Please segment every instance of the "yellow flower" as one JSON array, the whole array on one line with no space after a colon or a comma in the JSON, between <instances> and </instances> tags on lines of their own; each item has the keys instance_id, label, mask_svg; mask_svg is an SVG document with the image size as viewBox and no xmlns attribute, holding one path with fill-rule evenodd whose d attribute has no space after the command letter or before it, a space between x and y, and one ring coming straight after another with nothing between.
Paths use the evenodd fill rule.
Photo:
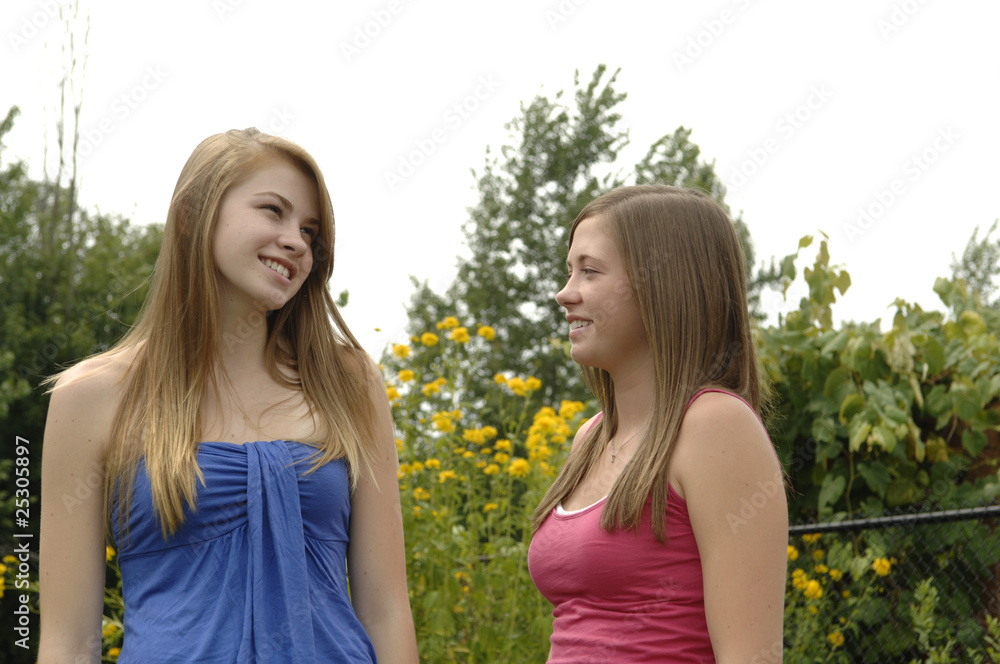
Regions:
<instances>
[{"instance_id":1,"label":"yellow flower","mask_svg":"<svg viewBox=\"0 0 1000 664\"><path fill-rule=\"evenodd\" d=\"M851 594L849 590L843 590L841 594L842 598L847 599L851 597Z\"/></svg>"},{"instance_id":2,"label":"yellow flower","mask_svg":"<svg viewBox=\"0 0 1000 664\"><path fill-rule=\"evenodd\" d=\"M504 375L500 373L496 373L493 379L495 383L500 385L507 384L508 378Z\"/></svg>"},{"instance_id":3,"label":"yellow flower","mask_svg":"<svg viewBox=\"0 0 1000 664\"><path fill-rule=\"evenodd\" d=\"M411 466L406 463L401 463L397 470L397 475L398 479L402 479L406 477L406 476L411 470Z\"/></svg>"},{"instance_id":4,"label":"yellow flower","mask_svg":"<svg viewBox=\"0 0 1000 664\"><path fill-rule=\"evenodd\" d=\"M420 337L420 342L425 346L431 347L437 344L439 340L438 336L436 334L429 332L424 332Z\"/></svg>"},{"instance_id":5,"label":"yellow flower","mask_svg":"<svg viewBox=\"0 0 1000 664\"><path fill-rule=\"evenodd\" d=\"M3 563L7 564L16 565L18 560L15 556L11 555L7 555L2 558ZM112 549L109 546L108 549Z\"/></svg>"},{"instance_id":6,"label":"yellow flower","mask_svg":"<svg viewBox=\"0 0 1000 664\"><path fill-rule=\"evenodd\" d=\"M792 583L794 588L805 591L808 583L808 578L805 572L800 569L795 569L792 573Z\"/></svg>"},{"instance_id":7,"label":"yellow flower","mask_svg":"<svg viewBox=\"0 0 1000 664\"><path fill-rule=\"evenodd\" d=\"M404 448L404 442L401 438L396 438L395 441L395 445L398 452L402 452Z\"/></svg>"},{"instance_id":8,"label":"yellow flower","mask_svg":"<svg viewBox=\"0 0 1000 664\"><path fill-rule=\"evenodd\" d=\"M524 477L528 475L530 471L530 463L526 460L522 458L516 458L511 461L508 471L509 474L516 477Z\"/></svg>"},{"instance_id":9,"label":"yellow flower","mask_svg":"<svg viewBox=\"0 0 1000 664\"><path fill-rule=\"evenodd\" d=\"M455 472L451 470L444 470L439 473L438 480L439 483L444 483L450 479L456 479L457 476Z\"/></svg>"},{"instance_id":10,"label":"yellow flower","mask_svg":"<svg viewBox=\"0 0 1000 664\"><path fill-rule=\"evenodd\" d=\"M559 417L565 420L570 420L577 414L583 411L585 407L583 403L579 401L573 401L563 400L560 405L559 414L558 412Z\"/></svg>"},{"instance_id":11,"label":"yellow flower","mask_svg":"<svg viewBox=\"0 0 1000 664\"><path fill-rule=\"evenodd\" d=\"M425 468L425 464L421 462L417 461L410 465L413 473L417 473L422 472ZM434 460L430 460L432 461L428 461L428 465L433 461L437 463L439 468L440 462Z\"/></svg>"},{"instance_id":12,"label":"yellow flower","mask_svg":"<svg viewBox=\"0 0 1000 664\"><path fill-rule=\"evenodd\" d=\"M120 652L120 648L116 647L115 647L108 649L108 656L112 658L116 658L119 656Z\"/></svg>"},{"instance_id":13,"label":"yellow flower","mask_svg":"<svg viewBox=\"0 0 1000 664\"><path fill-rule=\"evenodd\" d=\"M477 469L483 469L487 466L487 462L483 460L477 460L476 465Z\"/></svg>"},{"instance_id":14,"label":"yellow flower","mask_svg":"<svg viewBox=\"0 0 1000 664\"><path fill-rule=\"evenodd\" d=\"M540 380L534 377L528 377L525 383L526 389L529 391L534 391L539 389L542 385Z\"/></svg>"},{"instance_id":15,"label":"yellow flower","mask_svg":"<svg viewBox=\"0 0 1000 664\"><path fill-rule=\"evenodd\" d=\"M449 338L457 343L464 344L470 342L470 336L466 327L458 327L449 334Z\"/></svg>"},{"instance_id":16,"label":"yellow flower","mask_svg":"<svg viewBox=\"0 0 1000 664\"><path fill-rule=\"evenodd\" d=\"M431 495L429 491L420 487L418 487L413 490L413 495L415 500L421 501L425 501L430 499Z\"/></svg>"},{"instance_id":17,"label":"yellow flower","mask_svg":"<svg viewBox=\"0 0 1000 664\"><path fill-rule=\"evenodd\" d=\"M803 542L807 544L812 544L817 542L820 538L822 534L816 533L812 534L807 534L802 536Z\"/></svg>"},{"instance_id":18,"label":"yellow flower","mask_svg":"<svg viewBox=\"0 0 1000 664\"><path fill-rule=\"evenodd\" d=\"M826 565L823 564L819 564L814 567L814 571L818 574L825 574L829 571Z\"/></svg>"},{"instance_id":19,"label":"yellow flower","mask_svg":"<svg viewBox=\"0 0 1000 664\"><path fill-rule=\"evenodd\" d=\"M496 503L488 503L483 506L482 511L485 513L494 510L498 509L499 505Z\"/></svg>"},{"instance_id":20,"label":"yellow flower","mask_svg":"<svg viewBox=\"0 0 1000 664\"><path fill-rule=\"evenodd\" d=\"M818 614L819 610L817 606L813 605L811 605L807 607L808 612L814 615Z\"/></svg>"},{"instance_id":21,"label":"yellow flower","mask_svg":"<svg viewBox=\"0 0 1000 664\"><path fill-rule=\"evenodd\" d=\"M508 454L501 452L497 452L493 458L495 462L502 464L507 462L511 458Z\"/></svg>"},{"instance_id":22,"label":"yellow flower","mask_svg":"<svg viewBox=\"0 0 1000 664\"><path fill-rule=\"evenodd\" d=\"M505 451L509 452L512 448L511 442L507 439L501 439L496 442L494 446L497 450L501 451Z\"/></svg>"},{"instance_id":23,"label":"yellow flower","mask_svg":"<svg viewBox=\"0 0 1000 664\"><path fill-rule=\"evenodd\" d=\"M441 465L441 461L435 458L430 459L426 460L425 464L427 468L440 469Z\"/></svg>"},{"instance_id":24,"label":"yellow flower","mask_svg":"<svg viewBox=\"0 0 1000 664\"><path fill-rule=\"evenodd\" d=\"M0 576L2 576L6 573L7 567L4 565L0 564Z\"/></svg>"},{"instance_id":25,"label":"yellow flower","mask_svg":"<svg viewBox=\"0 0 1000 664\"><path fill-rule=\"evenodd\" d=\"M891 564L889 560L885 558L877 558L872 564L872 568L877 575L881 577L887 576L891 570Z\"/></svg>"},{"instance_id":26,"label":"yellow flower","mask_svg":"<svg viewBox=\"0 0 1000 664\"><path fill-rule=\"evenodd\" d=\"M420 516L420 515L422 511L422 507L418 505L413 507L413 511L412 512L414 516Z\"/></svg>"},{"instance_id":27,"label":"yellow flower","mask_svg":"<svg viewBox=\"0 0 1000 664\"><path fill-rule=\"evenodd\" d=\"M386 393L387 397L390 402L400 399L400 394L396 387L392 386L388 386L386 389Z\"/></svg>"},{"instance_id":28,"label":"yellow flower","mask_svg":"<svg viewBox=\"0 0 1000 664\"><path fill-rule=\"evenodd\" d=\"M421 390L426 397L440 392L441 388L447 384L447 379L440 377L433 381L424 385Z\"/></svg>"},{"instance_id":29,"label":"yellow flower","mask_svg":"<svg viewBox=\"0 0 1000 664\"><path fill-rule=\"evenodd\" d=\"M813 560L816 562L823 560L825 554L823 550L817 550L812 553Z\"/></svg>"},{"instance_id":30,"label":"yellow flower","mask_svg":"<svg viewBox=\"0 0 1000 664\"><path fill-rule=\"evenodd\" d=\"M399 372L398 377L401 382L408 382L414 380L415 374L412 370L404 369Z\"/></svg>"},{"instance_id":31,"label":"yellow flower","mask_svg":"<svg viewBox=\"0 0 1000 664\"><path fill-rule=\"evenodd\" d=\"M489 440L494 438L499 434L496 428L492 426L485 426L480 429L485 439Z\"/></svg>"},{"instance_id":32,"label":"yellow flower","mask_svg":"<svg viewBox=\"0 0 1000 664\"><path fill-rule=\"evenodd\" d=\"M806 585L806 587L803 591L805 598L817 600L822 597L823 591L819 582L815 580L809 580Z\"/></svg>"},{"instance_id":33,"label":"yellow flower","mask_svg":"<svg viewBox=\"0 0 1000 664\"><path fill-rule=\"evenodd\" d=\"M477 335L489 341L493 340L495 338L496 334L495 330L489 326L481 325L477 331Z\"/></svg>"},{"instance_id":34,"label":"yellow flower","mask_svg":"<svg viewBox=\"0 0 1000 664\"><path fill-rule=\"evenodd\" d=\"M538 463L538 467L540 468L543 475L547 477L553 477L555 474L555 469L547 463L543 461Z\"/></svg>"},{"instance_id":35,"label":"yellow flower","mask_svg":"<svg viewBox=\"0 0 1000 664\"><path fill-rule=\"evenodd\" d=\"M841 571L835 568L829 570L829 576L835 581L839 581L843 576Z\"/></svg>"},{"instance_id":36,"label":"yellow flower","mask_svg":"<svg viewBox=\"0 0 1000 664\"><path fill-rule=\"evenodd\" d=\"M470 450L467 450L462 453L463 458L473 458L476 454Z\"/></svg>"},{"instance_id":37,"label":"yellow flower","mask_svg":"<svg viewBox=\"0 0 1000 664\"><path fill-rule=\"evenodd\" d=\"M489 455L493 453L493 449L489 447L484 447L480 449L480 454L487 455Z\"/></svg>"},{"instance_id":38,"label":"yellow flower","mask_svg":"<svg viewBox=\"0 0 1000 664\"><path fill-rule=\"evenodd\" d=\"M445 318L445 320L437 323L437 329L444 329L448 330L459 326L460 324L457 318L452 316L450 316Z\"/></svg>"},{"instance_id":39,"label":"yellow flower","mask_svg":"<svg viewBox=\"0 0 1000 664\"><path fill-rule=\"evenodd\" d=\"M840 631L834 631L827 635L828 639L834 648L842 647L844 645L845 639L843 635Z\"/></svg>"},{"instance_id":40,"label":"yellow flower","mask_svg":"<svg viewBox=\"0 0 1000 664\"><path fill-rule=\"evenodd\" d=\"M116 552L114 548L110 546L106 546L106 561L109 562L113 559L116 554ZM7 557L3 558L6 562ZM12 556L9 557L13 558Z\"/></svg>"},{"instance_id":41,"label":"yellow flower","mask_svg":"<svg viewBox=\"0 0 1000 664\"><path fill-rule=\"evenodd\" d=\"M477 445L481 445L485 443L486 439L484 432L480 429L465 429L463 432L463 439L469 442Z\"/></svg>"},{"instance_id":42,"label":"yellow flower","mask_svg":"<svg viewBox=\"0 0 1000 664\"><path fill-rule=\"evenodd\" d=\"M517 396L525 396L527 389L525 381L518 377L514 377L508 380L507 385Z\"/></svg>"},{"instance_id":43,"label":"yellow flower","mask_svg":"<svg viewBox=\"0 0 1000 664\"><path fill-rule=\"evenodd\" d=\"M788 559L791 561L795 561L799 557L799 553L795 546L791 545L788 545Z\"/></svg>"},{"instance_id":44,"label":"yellow flower","mask_svg":"<svg viewBox=\"0 0 1000 664\"><path fill-rule=\"evenodd\" d=\"M409 345L403 344L393 344L392 348L392 352L393 356L399 359L403 359L410 356L412 351Z\"/></svg>"},{"instance_id":45,"label":"yellow flower","mask_svg":"<svg viewBox=\"0 0 1000 664\"><path fill-rule=\"evenodd\" d=\"M483 470L484 474L488 475L494 475L499 473L500 469L497 464L488 464Z\"/></svg>"},{"instance_id":46,"label":"yellow flower","mask_svg":"<svg viewBox=\"0 0 1000 664\"><path fill-rule=\"evenodd\" d=\"M102 631L102 638L108 638L115 634L118 630L117 624L108 622L103 628Z\"/></svg>"},{"instance_id":47,"label":"yellow flower","mask_svg":"<svg viewBox=\"0 0 1000 664\"><path fill-rule=\"evenodd\" d=\"M552 454L552 450L546 445L540 445L530 450L529 455L530 461L544 461L550 458Z\"/></svg>"},{"instance_id":48,"label":"yellow flower","mask_svg":"<svg viewBox=\"0 0 1000 664\"><path fill-rule=\"evenodd\" d=\"M432 415L431 419L435 428L445 433L452 433L455 429L455 425L452 419L451 413L445 412L439 412Z\"/></svg>"}]
</instances>

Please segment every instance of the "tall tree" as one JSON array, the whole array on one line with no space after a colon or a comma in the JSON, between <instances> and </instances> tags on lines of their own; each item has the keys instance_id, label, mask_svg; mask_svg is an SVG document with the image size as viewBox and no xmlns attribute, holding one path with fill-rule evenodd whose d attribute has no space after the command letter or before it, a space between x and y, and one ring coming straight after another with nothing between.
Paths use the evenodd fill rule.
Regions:
<instances>
[{"instance_id":1,"label":"tall tree","mask_svg":"<svg viewBox=\"0 0 1000 664\"><path fill-rule=\"evenodd\" d=\"M725 207L725 187L715 173L714 164L701 160L699 147L690 141L690 130L681 127L656 141L636 166L626 175L616 168L619 153L629 142L627 130L618 127L622 114L617 110L627 95L614 90L618 72L610 73L602 64L584 84L578 71L574 78L573 105L566 103L562 90L552 98L537 96L506 126L513 142L502 147L498 157L488 149L485 166L477 178L480 202L470 210L464 231L471 256L460 258L456 280L443 295L418 282L409 310L412 334L419 335L450 314L458 317L463 323L492 326L498 335L489 352L468 357L481 384L496 372L513 371L534 376L542 380L541 396L548 401L585 396L579 374L569 359L563 314L553 297L562 285L569 225L583 206L600 194L623 184L654 182L701 188ZM752 277L751 295L755 299L764 284L778 280L774 266ZM738 218L735 223L748 256L748 271L753 262L753 251L746 225Z\"/></svg>"},{"instance_id":2,"label":"tall tree","mask_svg":"<svg viewBox=\"0 0 1000 664\"><path fill-rule=\"evenodd\" d=\"M969 240L960 259L953 256L953 261L951 266L953 278L964 280L971 293L977 295L985 306L995 309L1000 309L1000 297L996 296L997 290L996 278L1000 273L1000 239L993 237L1000 221L996 219L980 240L979 235L978 225Z\"/></svg>"}]
</instances>

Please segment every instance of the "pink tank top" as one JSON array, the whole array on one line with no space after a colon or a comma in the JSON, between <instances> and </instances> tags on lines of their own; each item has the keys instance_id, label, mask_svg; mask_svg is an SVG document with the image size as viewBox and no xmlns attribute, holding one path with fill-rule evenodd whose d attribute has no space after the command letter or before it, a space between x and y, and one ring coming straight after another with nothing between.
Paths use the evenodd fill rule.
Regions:
<instances>
[{"instance_id":1,"label":"pink tank top","mask_svg":"<svg viewBox=\"0 0 1000 664\"><path fill-rule=\"evenodd\" d=\"M535 534L528 551L528 569L537 588L554 606L550 664L670 662L674 664L715 664L705 615L703 581L699 552L689 518L686 502L669 486L666 517L667 544L658 543L652 531L651 498L646 502L639 533L630 530L609 533L599 528L605 498L579 512L561 514L554 509ZM706 392L723 390L707 389L697 393L691 401Z\"/></svg>"}]
</instances>

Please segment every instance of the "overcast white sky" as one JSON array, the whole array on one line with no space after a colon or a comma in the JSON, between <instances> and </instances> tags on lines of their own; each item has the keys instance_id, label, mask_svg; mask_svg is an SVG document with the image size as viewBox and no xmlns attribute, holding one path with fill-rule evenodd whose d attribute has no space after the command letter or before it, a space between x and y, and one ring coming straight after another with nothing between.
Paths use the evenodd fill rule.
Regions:
<instances>
[{"instance_id":1,"label":"overcast white sky","mask_svg":"<svg viewBox=\"0 0 1000 664\"><path fill-rule=\"evenodd\" d=\"M574 69L586 80L600 62L622 70L615 88L629 94L621 108L632 142L620 165L631 167L654 140L683 124L730 188L727 202L748 222L760 259L792 252L802 234L829 234L832 260L847 267L855 284L835 311L839 318L869 321L892 316L888 307L897 296L940 310L932 285L936 276L946 276L977 224L984 230L999 216L1000 56L996 46L1000 4L991 1L879 0L808 3L779 0L719 0L701 3L588 0L517 0L489 4L451 0L375 0L347 3L247 0L181 0L169 3L81 0L81 12L91 20L82 113L82 204L144 223L163 220L179 170L195 145L213 132L252 125L291 138L312 152L326 172L339 227L333 291L350 290L346 320L371 354L404 337L404 306L411 294L410 274L444 289L454 274L455 256L463 250L461 226L476 198L471 168L481 169L487 145L498 148L509 139L503 127L533 95L572 88ZM6 0L0 20L0 112L17 103L23 112L7 142L6 158L23 157L40 176L46 125L51 136L58 96L58 49L64 31L53 13L69 0ZM385 177L430 140L434 152L392 187ZM872 216L859 224L859 208Z\"/></svg>"}]
</instances>

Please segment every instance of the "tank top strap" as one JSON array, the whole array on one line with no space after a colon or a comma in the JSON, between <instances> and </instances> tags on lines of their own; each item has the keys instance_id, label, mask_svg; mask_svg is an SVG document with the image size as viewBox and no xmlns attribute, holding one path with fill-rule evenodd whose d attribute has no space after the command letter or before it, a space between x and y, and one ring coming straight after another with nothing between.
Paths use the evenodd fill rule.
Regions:
<instances>
[{"instance_id":1,"label":"tank top strap","mask_svg":"<svg viewBox=\"0 0 1000 664\"><path fill-rule=\"evenodd\" d=\"M685 409L690 408L694 401L704 394L714 392L725 394L735 397L744 403L753 412L762 426L765 426L759 415L752 405L741 396L733 392L719 388L710 388L704 388L695 393L689 401Z\"/></svg>"}]
</instances>

